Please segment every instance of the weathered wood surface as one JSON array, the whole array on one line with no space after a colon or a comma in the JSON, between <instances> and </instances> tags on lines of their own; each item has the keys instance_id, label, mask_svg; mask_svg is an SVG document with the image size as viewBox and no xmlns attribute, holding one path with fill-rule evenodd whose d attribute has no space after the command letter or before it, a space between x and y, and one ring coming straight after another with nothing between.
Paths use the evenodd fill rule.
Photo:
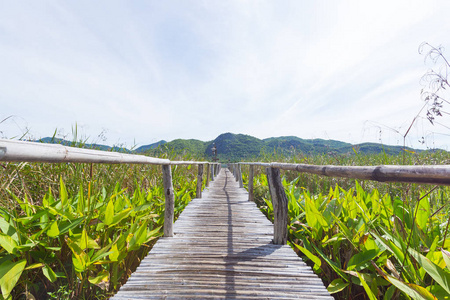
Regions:
<instances>
[{"instance_id":1,"label":"weathered wood surface","mask_svg":"<svg viewBox=\"0 0 450 300\"><path fill-rule=\"evenodd\" d=\"M174 192L172 180L171 169L170 165L162 165L163 175L163 182L165 199L164 228L164 237L172 237L173 235L174 208Z\"/></svg>"},{"instance_id":2,"label":"weathered wood surface","mask_svg":"<svg viewBox=\"0 0 450 300\"><path fill-rule=\"evenodd\" d=\"M0 161L19 162L35 162L58 163L72 162L75 163L97 163L120 164L145 164L162 165L166 164L175 165L201 165L208 162L202 161L173 161L141 155L123 153L66 146L59 144L54 144L34 142L0 139Z\"/></svg>"},{"instance_id":3,"label":"weathered wood surface","mask_svg":"<svg viewBox=\"0 0 450 300\"><path fill-rule=\"evenodd\" d=\"M450 165L391 165L369 166L344 166L322 165L294 164L271 162L273 163L253 163L243 162L242 165L254 165L264 167L271 167L280 169L320 175L332 177L339 177L355 179L370 180L381 182L394 182L415 183L441 185L450 185Z\"/></svg>"},{"instance_id":4,"label":"weathered wood surface","mask_svg":"<svg viewBox=\"0 0 450 300\"><path fill-rule=\"evenodd\" d=\"M128 299L178 299L182 298L213 299L333 299L326 290L321 281L288 245L276 245L272 244L273 226L259 210L253 202L249 202L247 192L238 186L228 169L222 169L215 182L212 182L210 188L203 191L203 199L194 199L186 208L174 225L174 237L160 239L127 282L113 298L117 300Z\"/></svg>"},{"instance_id":5,"label":"weathered wood surface","mask_svg":"<svg viewBox=\"0 0 450 300\"><path fill-rule=\"evenodd\" d=\"M197 183L196 194L196 198L202 198L202 192L203 174L203 164L199 164L201 165L198 165Z\"/></svg>"},{"instance_id":6,"label":"weathered wood surface","mask_svg":"<svg viewBox=\"0 0 450 300\"><path fill-rule=\"evenodd\" d=\"M60 163L64 162L85 163L99 163L122 164L126 163L135 164L154 164L158 165L165 164L171 164L171 160L150 157L142 155L138 155L115 152L87 149L65 146L58 144L52 144L32 142L19 141L0 139L0 161L20 162L24 161L29 162L37 162Z\"/></svg>"},{"instance_id":7,"label":"weathered wood surface","mask_svg":"<svg viewBox=\"0 0 450 300\"><path fill-rule=\"evenodd\" d=\"M287 243L288 235L287 227L289 219L288 216L288 200L283 187L280 176L280 169L270 167L266 169L267 178L272 201L273 208L274 214L274 244L283 245Z\"/></svg>"}]
</instances>

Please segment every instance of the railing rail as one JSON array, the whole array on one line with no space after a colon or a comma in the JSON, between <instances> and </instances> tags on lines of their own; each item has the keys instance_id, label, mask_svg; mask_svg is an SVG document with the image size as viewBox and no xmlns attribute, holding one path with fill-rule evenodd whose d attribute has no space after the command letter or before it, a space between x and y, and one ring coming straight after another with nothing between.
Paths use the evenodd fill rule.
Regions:
<instances>
[{"instance_id":1,"label":"railing rail","mask_svg":"<svg viewBox=\"0 0 450 300\"><path fill-rule=\"evenodd\" d=\"M171 165L198 165L198 180L201 180L197 184L196 196L201 199L201 192L203 173L203 165L206 164L211 171L211 180L215 180L213 176L220 170L220 164L203 161L171 161L168 159L155 158L142 155L131 154L88 149L66 146L59 144L53 144L30 142L0 139L0 161L11 162L31 162L54 163L93 163L116 164L139 164L160 165L162 166L165 200L165 211L164 236L169 237L173 236L174 204L174 193L171 172ZM206 184L209 185L209 175Z\"/></svg>"}]
</instances>

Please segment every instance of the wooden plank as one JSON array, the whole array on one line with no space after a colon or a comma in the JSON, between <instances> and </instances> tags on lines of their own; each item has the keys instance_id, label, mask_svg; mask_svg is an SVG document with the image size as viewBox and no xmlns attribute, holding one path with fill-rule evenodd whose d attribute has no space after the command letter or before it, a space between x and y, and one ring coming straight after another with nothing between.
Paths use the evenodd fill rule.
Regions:
<instances>
[{"instance_id":1,"label":"wooden plank","mask_svg":"<svg viewBox=\"0 0 450 300\"><path fill-rule=\"evenodd\" d=\"M233 179L230 170L222 169L210 187L204 190L202 199L194 198L181 214L173 227L174 237L160 238L148 255L125 284L112 299L231 299L333 299L326 290L322 282L288 245L273 245L273 225L260 211L254 202L248 202L248 193Z\"/></svg>"}]
</instances>

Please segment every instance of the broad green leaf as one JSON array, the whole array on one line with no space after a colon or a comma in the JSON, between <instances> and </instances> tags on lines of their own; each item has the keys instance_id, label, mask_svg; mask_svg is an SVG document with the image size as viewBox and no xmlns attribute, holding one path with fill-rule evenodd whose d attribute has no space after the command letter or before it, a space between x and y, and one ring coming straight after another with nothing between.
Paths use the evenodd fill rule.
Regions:
<instances>
[{"instance_id":1,"label":"broad green leaf","mask_svg":"<svg viewBox=\"0 0 450 300\"><path fill-rule=\"evenodd\" d=\"M74 268L76 272L81 273L85 271L89 265L89 258L87 254L83 252L79 253L81 254L72 253L72 261Z\"/></svg>"},{"instance_id":2,"label":"broad green leaf","mask_svg":"<svg viewBox=\"0 0 450 300\"><path fill-rule=\"evenodd\" d=\"M56 281L57 277L55 273L48 265L44 265L43 269L42 270L45 277L52 283Z\"/></svg>"},{"instance_id":3,"label":"broad green leaf","mask_svg":"<svg viewBox=\"0 0 450 300\"><path fill-rule=\"evenodd\" d=\"M118 261L118 258L120 254L120 251L118 249L117 244L113 244L111 248L111 253L109 255L109 259L112 261Z\"/></svg>"},{"instance_id":4,"label":"broad green leaf","mask_svg":"<svg viewBox=\"0 0 450 300\"><path fill-rule=\"evenodd\" d=\"M133 238L130 240L129 247L127 247L131 250L136 250L145 242L147 235L147 231L148 221L145 221L134 234Z\"/></svg>"},{"instance_id":5,"label":"broad green leaf","mask_svg":"<svg viewBox=\"0 0 450 300\"><path fill-rule=\"evenodd\" d=\"M106 263L110 263L110 261L100 261L104 258L108 256L113 252L111 251L106 251L110 249L110 245L108 245L108 246L102 249L95 252L90 259L91 263L100 264Z\"/></svg>"},{"instance_id":6,"label":"broad green leaf","mask_svg":"<svg viewBox=\"0 0 450 300\"><path fill-rule=\"evenodd\" d=\"M16 230L13 225L8 222L2 217L0 215L0 228L1 232L7 235L12 237L16 232ZM16 241L18 241L17 239Z\"/></svg>"},{"instance_id":7,"label":"broad green leaf","mask_svg":"<svg viewBox=\"0 0 450 300\"><path fill-rule=\"evenodd\" d=\"M379 243L395 256L395 259L396 257L397 261L402 262L404 261L405 256L401 249L396 246L391 240L387 240L374 232L371 232L371 233Z\"/></svg>"},{"instance_id":8,"label":"broad green leaf","mask_svg":"<svg viewBox=\"0 0 450 300\"><path fill-rule=\"evenodd\" d=\"M400 290L407 295L416 300L437 300L437 298L424 288L415 284L407 283L404 282L394 277L389 275L385 275L385 278Z\"/></svg>"},{"instance_id":9,"label":"broad green leaf","mask_svg":"<svg viewBox=\"0 0 450 300\"><path fill-rule=\"evenodd\" d=\"M80 185L78 195L77 212L79 214L82 216L84 215L85 209L85 203L83 187L80 183Z\"/></svg>"},{"instance_id":10,"label":"broad green leaf","mask_svg":"<svg viewBox=\"0 0 450 300\"><path fill-rule=\"evenodd\" d=\"M445 291L442 287L437 284L433 284L433 285L427 287L426 289L437 298L439 299L443 299L447 300L450 299L450 294Z\"/></svg>"},{"instance_id":11,"label":"broad green leaf","mask_svg":"<svg viewBox=\"0 0 450 300\"><path fill-rule=\"evenodd\" d=\"M27 263L26 258L17 262L7 261L3 262L0 266L0 285L3 297L6 299L9 297L11 292L17 283Z\"/></svg>"},{"instance_id":12,"label":"broad green leaf","mask_svg":"<svg viewBox=\"0 0 450 300\"><path fill-rule=\"evenodd\" d=\"M66 243L68 246L72 251L74 253L78 255L80 255L83 251L79 245L79 243L74 240L73 237L71 238L66 238Z\"/></svg>"},{"instance_id":13,"label":"broad green leaf","mask_svg":"<svg viewBox=\"0 0 450 300\"><path fill-rule=\"evenodd\" d=\"M119 213L114 216L113 221L110 225L111 226L115 225L121 221L125 218L130 214L132 208L128 208Z\"/></svg>"},{"instance_id":14,"label":"broad green leaf","mask_svg":"<svg viewBox=\"0 0 450 300\"><path fill-rule=\"evenodd\" d=\"M114 204L112 198L108 203L105 212L105 217L104 222L106 225L110 225L113 223L114 215Z\"/></svg>"},{"instance_id":15,"label":"broad green leaf","mask_svg":"<svg viewBox=\"0 0 450 300\"><path fill-rule=\"evenodd\" d=\"M148 242L153 239L157 237L157 236L161 236L163 234L160 231L162 227L163 226L160 226L156 228L155 229L148 232L147 233L147 238L145 242Z\"/></svg>"},{"instance_id":16,"label":"broad green leaf","mask_svg":"<svg viewBox=\"0 0 450 300\"><path fill-rule=\"evenodd\" d=\"M416 218L416 222L420 229L421 229L426 232L426 225L428 221L428 219L430 215L430 206L429 199L428 197L424 197L418 204Z\"/></svg>"},{"instance_id":17,"label":"broad green leaf","mask_svg":"<svg viewBox=\"0 0 450 300\"><path fill-rule=\"evenodd\" d=\"M81 234L80 243L80 248L84 250L85 249L88 247L88 242L89 238L87 233L84 227L83 230Z\"/></svg>"},{"instance_id":18,"label":"broad green leaf","mask_svg":"<svg viewBox=\"0 0 450 300\"><path fill-rule=\"evenodd\" d=\"M35 269L36 268L40 268L44 267L44 264L42 263L37 263L33 264L25 268L25 270Z\"/></svg>"},{"instance_id":19,"label":"broad green leaf","mask_svg":"<svg viewBox=\"0 0 450 300\"><path fill-rule=\"evenodd\" d=\"M89 276L88 281L89 279L89 282L95 285L97 285L102 282L108 282L109 280L109 272L105 270L101 270L95 277L93 276Z\"/></svg>"},{"instance_id":20,"label":"broad green leaf","mask_svg":"<svg viewBox=\"0 0 450 300\"><path fill-rule=\"evenodd\" d=\"M382 230L388 239L389 248L396 257L398 262L405 262L403 268L407 271L402 273L409 278L408 282L417 282L420 276L417 270L411 261L410 256L405 253L401 249L407 249L406 242L391 232L388 231L387 228L381 227L380 229Z\"/></svg>"},{"instance_id":21,"label":"broad green leaf","mask_svg":"<svg viewBox=\"0 0 450 300\"><path fill-rule=\"evenodd\" d=\"M89 249L100 249L100 247L95 240L90 237L87 233L85 229L82 230L84 231L80 234L75 234L71 236L71 241L72 243L77 245L78 248L82 250Z\"/></svg>"},{"instance_id":22,"label":"broad green leaf","mask_svg":"<svg viewBox=\"0 0 450 300\"><path fill-rule=\"evenodd\" d=\"M425 270L441 287L445 289L447 293L450 293L450 273L446 272L441 268L424 256L415 250L409 247L408 251L415 259L421 267L425 269Z\"/></svg>"},{"instance_id":23,"label":"broad green leaf","mask_svg":"<svg viewBox=\"0 0 450 300\"><path fill-rule=\"evenodd\" d=\"M348 276L344 273L346 272L340 268L337 262L335 262L330 259L320 250L313 244L312 245L313 247L316 251L321 257L321 258L325 260L332 269L342 278L346 280L348 280Z\"/></svg>"},{"instance_id":24,"label":"broad green leaf","mask_svg":"<svg viewBox=\"0 0 450 300\"><path fill-rule=\"evenodd\" d=\"M371 262L369 261L373 259L379 254L376 250L370 250L366 251L360 252L351 257L349 261L347 266L347 270L354 270L358 271L362 269Z\"/></svg>"},{"instance_id":25,"label":"broad green leaf","mask_svg":"<svg viewBox=\"0 0 450 300\"><path fill-rule=\"evenodd\" d=\"M391 300L393 298L394 294L397 289L398 288L394 285L391 285L386 291L384 295L383 300Z\"/></svg>"},{"instance_id":26,"label":"broad green leaf","mask_svg":"<svg viewBox=\"0 0 450 300\"><path fill-rule=\"evenodd\" d=\"M295 247L297 248L305 255L319 268L321 267L321 262L320 258L311 253L310 251L303 247L294 243Z\"/></svg>"},{"instance_id":27,"label":"broad green leaf","mask_svg":"<svg viewBox=\"0 0 450 300\"><path fill-rule=\"evenodd\" d=\"M446 266L449 270L450 268L450 252L447 251L443 249L441 251L443 256L444 262L445 260Z\"/></svg>"},{"instance_id":28,"label":"broad green leaf","mask_svg":"<svg viewBox=\"0 0 450 300\"><path fill-rule=\"evenodd\" d=\"M18 245L16 241L11 237L8 235L1 233L0 234L0 246L4 248L8 253L13 254L15 253L15 250Z\"/></svg>"},{"instance_id":29,"label":"broad green leaf","mask_svg":"<svg viewBox=\"0 0 450 300\"><path fill-rule=\"evenodd\" d=\"M48 236L53 238L58 236L60 233L58 226L57 220L55 220L51 225L49 229L47 230L47 234Z\"/></svg>"},{"instance_id":30,"label":"broad green leaf","mask_svg":"<svg viewBox=\"0 0 450 300\"><path fill-rule=\"evenodd\" d=\"M331 294L339 292L346 288L349 284L348 282L344 282L342 278L339 278L332 281L327 288L328 292Z\"/></svg>"},{"instance_id":31,"label":"broad green leaf","mask_svg":"<svg viewBox=\"0 0 450 300\"><path fill-rule=\"evenodd\" d=\"M377 298L373 293L369 286L367 284L363 277L360 273L357 273L357 275L361 282L365 291L368 296L370 300L377 300Z\"/></svg>"},{"instance_id":32,"label":"broad green leaf","mask_svg":"<svg viewBox=\"0 0 450 300\"><path fill-rule=\"evenodd\" d=\"M325 230L328 230L329 225L328 224L324 218L321 212L320 213L316 207L315 202L313 201L309 198L305 198L306 220L307 218L308 225L317 230L317 233L322 227L324 231Z\"/></svg>"},{"instance_id":33,"label":"broad green leaf","mask_svg":"<svg viewBox=\"0 0 450 300\"><path fill-rule=\"evenodd\" d=\"M59 228L60 232L60 234L64 234L78 226L79 224L85 220L85 217L81 217L76 219L71 220L67 220L60 222Z\"/></svg>"},{"instance_id":34,"label":"broad green leaf","mask_svg":"<svg viewBox=\"0 0 450 300\"><path fill-rule=\"evenodd\" d=\"M149 203L145 204L138 206L133 209L135 212L139 212L144 211L152 207L153 205Z\"/></svg>"},{"instance_id":35,"label":"broad green leaf","mask_svg":"<svg viewBox=\"0 0 450 300\"><path fill-rule=\"evenodd\" d=\"M60 177L60 194L61 202L63 207L62 209L64 210L68 208L68 195L67 190L64 183L62 179L62 177Z\"/></svg>"}]
</instances>

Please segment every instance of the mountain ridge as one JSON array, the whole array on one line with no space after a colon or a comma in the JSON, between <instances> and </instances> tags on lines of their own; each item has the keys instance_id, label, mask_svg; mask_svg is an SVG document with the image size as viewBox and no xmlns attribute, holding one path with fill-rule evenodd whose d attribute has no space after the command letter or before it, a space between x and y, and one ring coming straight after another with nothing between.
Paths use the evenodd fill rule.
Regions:
<instances>
[{"instance_id":1,"label":"mountain ridge","mask_svg":"<svg viewBox=\"0 0 450 300\"><path fill-rule=\"evenodd\" d=\"M367 143L353 144L336 140L314 139L304 139L294 136L284 136L261 139L245 134L236 134L228 132L220 135L211 141L203 141L195 139L176 139L169 142L162 140L152 144L144 145L132 150L120 147L114 147L93 143L77 143L55 138L43 138L37 141L48 143L57 143L69 146L81 146L85 148L132 153L144 153L150 155L157 156L163 153L188 154L195 157L207 159L212 159L212 148L214 144L217 149L217 155L220 161L235 161L256 159L262 155L275 152L290 155L296 152L301 152L307 154L326 154L331 153L344 154L348 153L352 154L356 153L369 154L378 153L397 154L402 152L404 148L400 146L387 145L376 143ZM406 147L407 151L419 152L423 150Z\"/></svg>"},{"instance_id":2,"label":"mountain ridge","mask_svg":"<svg viewBox=\"0 0 450 300\"><path fill-rule=\"evenodd\" d=\"M351 154L359 153L366 154L381 153L392 154L398 154L404 151L402 146L387 145L376 143L367 143L353 144L336 140L314 139L304 139L294 136L273 137L261 139L249 135L226 132L220 135L212 141L188 140L179 139L169 142L158 147L149 152L150 156L166 151L170 151L178 153L189 153L201 158L211 159L213 144L217 149L217 155L220 161L234 161L255 159L266 153L280 152L286 155L291 155L293 152L298 151L308 154L326 154L331 153L344 154L348 153ZM423 150L406 147L408 151L419 152Z\"/></svg>"}]
</instances>

